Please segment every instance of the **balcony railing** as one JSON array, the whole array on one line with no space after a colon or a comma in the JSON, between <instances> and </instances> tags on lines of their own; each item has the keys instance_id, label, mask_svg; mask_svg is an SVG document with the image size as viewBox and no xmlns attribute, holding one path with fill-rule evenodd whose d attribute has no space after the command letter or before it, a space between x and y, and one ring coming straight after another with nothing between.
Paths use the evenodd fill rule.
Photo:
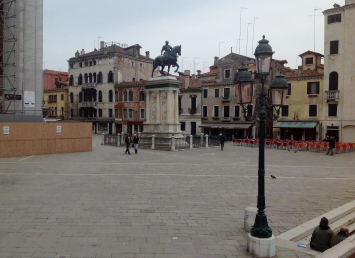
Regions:
<instances>
[{"instance_id":1,"label":"balcony railing","mask_svg":"<svg viewBox=\"0 0 355 258\"><path fill-rule=\"evenodd\" d=\"M90 102L84 102L80 103L81 105L81 107L96 107L97 103L93 101L88 101Z\"/></svg>"},{"instance_id":2,"label":"balcony railing","mask_svg":"<svg viewBox=\"0 0 355 258\"><path fill-rule=\"evenodd\" d=\"M196 114L197 113L197 109L194 109L188 108L189 113L192 114Z\"/></svg>"},{"instance_id":3,"label":"balcony railing","mask_svg":"<svg viewBox=\"0 0 355 258\"><path fill-rule=\"evenodd\" d=\"M230 102L231 101L231 97L223 97L222 100L222 102Z\"/></svg>"},{"instance_id":4,"label":"balcony railing","mask_svg":"<svg viewBox=\"0 0 355 258\"><path fill-rule=\"evenodd\" d=\"M96 89L97 85L97 83L84 83L83 82L82 87L83 90L88 89Z\"/></svg>"},{"instance_id":5,"label":"balcony railing","mask_svg":"<svg viewBox=\"0 0 355 258\"><path fill-rule=\"evenodd\" d=\"M224 122L228 122L232 120L231 119L230 117L222 117L222 121Z\"/></svg>"},{"instance_id":6,"label":"balcony railing","mask_svg":"<svg viewBox=\"0 0 355 258\"><path fill-rule=\"evenodd\" d=\"M339 91L335 90L331 90L333 91L325 91L325 100L338 100L339 98Z\"/></svg>"},{"instance_id":7,"label":"balcony railing","mask_svg":"<svg viewBox=\"0 0 355 258\"><path fill-rule=\"evenodd\" d=\"M50 99L49 98L48 103L54 103L58 101L55 99Z\"/></svg>"}]
</instances>

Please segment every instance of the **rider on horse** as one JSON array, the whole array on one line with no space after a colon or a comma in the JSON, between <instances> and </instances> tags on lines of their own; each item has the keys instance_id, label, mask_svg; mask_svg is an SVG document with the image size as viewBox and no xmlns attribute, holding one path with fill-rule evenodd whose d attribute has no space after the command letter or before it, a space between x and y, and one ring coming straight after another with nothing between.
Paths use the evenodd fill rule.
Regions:
<instances>
[{"instance_id":1,"label":"rider on horse","mask_svg":"<svg viewBox=\"0 0 355 258\"><path fill-rule=\"evenodd\" d=\"M163 61L166 61L170 53L171 53L172 47L170 46L168 41L166 41L164 46L162 47L161 54L162 54L164 50Z\"/></svg>"}]
</instances>

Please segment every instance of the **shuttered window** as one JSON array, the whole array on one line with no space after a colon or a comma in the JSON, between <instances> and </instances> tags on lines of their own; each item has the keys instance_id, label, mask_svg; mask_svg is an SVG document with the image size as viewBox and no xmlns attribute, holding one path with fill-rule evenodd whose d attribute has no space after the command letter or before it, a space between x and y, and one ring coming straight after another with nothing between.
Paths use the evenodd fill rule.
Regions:
<instances>
[{"instance_id":1,"label":"shuttered window","mask_svg":"<svg viewBox=\"0 0 355 258\"><path fill-rule=\"evenodd\" d=\"M315 94L319 94L319 82L308 82L307 85L307 94L311 95Z\"/></svg>"},{"instance_id":2,"label":"shuttered window","mask_svg":"<svg viewBox=\"0 0 355 258\"><path fill-rule=\"evenodd\" d=\"M309 117L317 117L317 105L309 105Z\"/></svg>"},{"instance_id":3,"label":"shuttered window","mask_svg":"<svg viewBox=\"0 0 355 258\"><path fill-rule=\"evenodd\" d=\"M338 54L339 52L339 41L337 40L335 41L330 41L330 52L331 56L333 54Z\"/></svg>"},{"instance_id":4,"label":"shuttered window","mask_svg":"<svg viewBox=\"0 0 355 258\"><path fill-rule=\"evenodd\" d=\"M339 22L341 22L341 14L337 14L335 15L329 15L328 18L328 24Z\"/></svg>"}]
</instances>

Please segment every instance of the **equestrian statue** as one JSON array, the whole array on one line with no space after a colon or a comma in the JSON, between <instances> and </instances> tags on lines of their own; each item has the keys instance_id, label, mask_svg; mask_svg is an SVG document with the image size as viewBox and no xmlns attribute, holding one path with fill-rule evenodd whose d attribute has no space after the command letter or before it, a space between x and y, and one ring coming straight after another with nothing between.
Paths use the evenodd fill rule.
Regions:
<instances>
[{"instance_id":1,"label":"equestrian statue","mask_svg":"<svg viewBox=\"0 0 355 258\"><path fill-rule=\"evenodd\" d=\"M173 48L170 46L168 41L166 41L164 46L163 46L161 51L161 55L156 57L153 62L153 66L152 75L153 78L153 73L155 69L159 66L161 66L161 68L160 72L162 76L166 76L165 75L163 71L166 65L167 67L168 65L168 76L170 71L170 66L174 66L173 67L177 66L177 68L174 72L176 73L178 71L179 67L177 63L177 57L182 55L181 54L181 45L173 47ZM164 55L163 53L164 50Z\"/></svg>"}]
</instances>

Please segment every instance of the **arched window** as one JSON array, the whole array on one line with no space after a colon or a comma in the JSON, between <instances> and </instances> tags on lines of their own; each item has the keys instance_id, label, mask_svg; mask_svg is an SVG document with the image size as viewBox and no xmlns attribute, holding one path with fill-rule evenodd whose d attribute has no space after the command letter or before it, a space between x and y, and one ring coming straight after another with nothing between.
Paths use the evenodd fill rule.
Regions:
<instances>
[{"instance_id":1,"label":"arched window","mask_svg":"<svg viewBox=\"0 0 355 258\"><path fill-rule=\"evenodd\" d=\"M90 101L92 101L93 95L92 97L93 94L91 90L90 90L88 94L89 100Z\"/></svg>"},{"instance_id":2,"label":"arched window","mask_svg":"<svg viewBox=\"0 0 355 258\"><path fill-rule=\"evenodd\" d=\"M86 83L88 83L88 74L86 72L84 76L85 82Z\"/></svg>"},{"instance_id":3,"label":"arched window","mask_svg":"<svg viewBox=\"0 0 355 258\"><path fill-rule=\"evenodd\" d=\"M113 92L111 89L109 92L109 102L113 102Z\"/></svg>"},{"instance_id":4,"label":"arched window","mask_svg":"<svg viewBox=\"0 0 355 258\"><path fill-rule=\"evenodd\" d=\"M97 76L97 83L103 83L102 72L99 72Z\"/></svg>"},{"instance_id":5,"label":"arched window","mask_svg":"<svg viewBox=\"0 0 355 258\"><path fill-rule=\"evenodd\" d=\"M95 89L93 92L93 101L97 102L96 101L97 97L95 96L97 96L96 91Z\"/></svg>"},{"instance_id":6,"label":"arched window","mask_svg":"<svg viewBox=\"0 0 355 258\"><path fill-rule=\"evenodd\" d=\"M70 103L73 103L73 93L70 93Z\"/></svg>"},{"instance_id":7,"label":"arched window","mask_svg":"<svg viewBox=\"0 0 355 258\"><path fill-rule=\"evenodd\" d=\"M89 73L89 83L92 83L92 73Z\"/></svg>"},{"instance_id":8,"label":"arched window","mask_svg":"<svg viewBox=\"0 0 355 258\"><path fill-rule=\"evenodd\" d=\"M338 73L336 72L331 72L329 76L329 90L338 90Z\"/></svg>"},{"instance_id":9,"label":"arched window","mask_svg":"<svg viewBox=\"0 0 355 258\"><path fill-rule=\"evenodd\" d=\"M79 103L83 102L82 101L82 92L80 92L79 95Z\"/></svg>"},{"instance_id":10,"label":"arched window","mask_svg":"<svg viewBox=\"0 0 355 258\"><path fill-rule=\"evenodd\" d=\"M98 102L102 102L102 91L99 91Z\"/></svg>"},{"instance_id":11,"label":"arched window","mask_svg":"<svg viewBox=\"0 0 355 258\"><path fill-rule=\"evenodd\" d=\"M93 82L96 83L97 82L96 78L97 80L96 76L96 73L93 73Z\"/></svg>"},{"instance_id":12,"label":"arched window","mask_svg":"<svg viewBox=\"0 0 355 258\"><path fill-rule=\"evenodd\" d=\"M88 101L88 93L86 90L84 93L84 102Z\"/></svg>"},{"instance_id":13,"label":"arched window","mask_svg":"<svg viewBox=\"0 0 355 258\"><path fill-rule=\"evenodd\" d=\"M83 80L82 75L81 73L78 78L78 85L82 85L82 80L83 82L82 78Z\"/></svg>"},{"instance_id":14,"label":"arched window","mask_svg":"<svg viewBox=\"0 0 355 258\"><path fill-rule=\"evenodd\" d=\"M113 83L114 81L114 75L112 71L109 71L107 79L108 83Z\"/></svg>"},{"instance_id":15,"label":"arched window","mask_svg":"<svg viewBox=\"0 0 355 258\"><path fill-rule=\"evenodd\" d=\"M69 78L69 86L74 86L74 78L72 74Z\"/></svg>"}]
</instances>

